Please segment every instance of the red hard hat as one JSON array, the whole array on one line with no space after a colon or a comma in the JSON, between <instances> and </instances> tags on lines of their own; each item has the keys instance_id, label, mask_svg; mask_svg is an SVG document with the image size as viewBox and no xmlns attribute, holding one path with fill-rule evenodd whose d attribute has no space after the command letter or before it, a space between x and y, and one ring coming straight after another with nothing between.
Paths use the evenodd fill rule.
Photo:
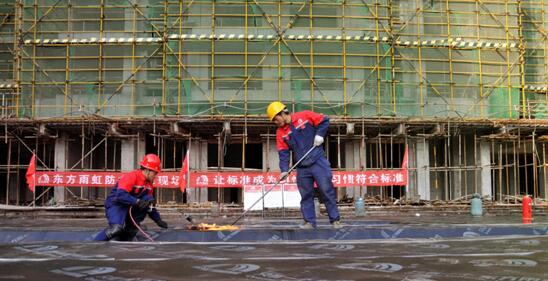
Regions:
<instances>
[{"instance_id":1,"label":"red hard hat","mask_svg":"<svg viewBox=\"0 0 548 281\"><path fill-rule=\"evenodd\" d=\"M141 166L145 168L156 172L160 172L161 170L161 161L159 157L155 154L146 154L140 164Z\"/></svg>"}]
</instances>

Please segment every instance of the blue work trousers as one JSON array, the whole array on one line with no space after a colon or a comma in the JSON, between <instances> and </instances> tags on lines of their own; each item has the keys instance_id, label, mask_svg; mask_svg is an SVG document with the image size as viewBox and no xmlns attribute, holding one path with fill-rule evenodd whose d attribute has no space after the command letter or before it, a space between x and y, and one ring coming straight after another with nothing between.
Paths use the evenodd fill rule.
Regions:
<instances>
[{"instance_id":1,"label":"blue work trousers","mask_svg":"<svg viewBox=\"0 0 548 281\"><path fill-rule=\"evenodd\" d=\"M137 233L137 229L134 223L131 219L129 215L129 206L121 204L107 204L109 205L105 210L106 216L109 223L109 227L115 224L122 225L124 230L116 240L121 241L132 241ZM135 206L131 208L133 218L138 225L145 219L147 214L146 210L141 210ZM98 241L107 241L109 240L106 235L106 229L96 235L95 240Z\"/></svg>"},{"instance_id":2,"label":"blue work trousers","mask_svg":"<svg viewBox=\"0 0 548 281\"><path fill-rule=\"evenodd\" d=\"M315 182L320 192L320 194L328 212L329 219L330 223L340 220L340 215L338 209L336 198L336 193L332 181L332 172L329 163L325 157L319 157L312 165L305 167L297 168L297 183L301 198L301 211L304 220L316 227L316 217L314 203L314 182Z\"/></svg>"}]
</instances>

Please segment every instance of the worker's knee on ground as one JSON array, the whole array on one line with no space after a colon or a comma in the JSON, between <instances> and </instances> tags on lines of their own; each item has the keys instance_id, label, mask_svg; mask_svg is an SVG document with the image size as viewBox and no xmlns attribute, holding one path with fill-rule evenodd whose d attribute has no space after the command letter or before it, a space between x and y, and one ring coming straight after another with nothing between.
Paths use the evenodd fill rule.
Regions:
<instances>
[{"instance_id":1,"label":"worker's knee on ground","mask_svg":"<svg viewBox=\"0 0 548 281\"><path fill-rule=\"evenodd\" d=\"M121 234L123 230L123 226L119 224L112 224L114 225L110 225L105 232L106 235L108 239L111 239Z\"/></svg>"}]
</instances>

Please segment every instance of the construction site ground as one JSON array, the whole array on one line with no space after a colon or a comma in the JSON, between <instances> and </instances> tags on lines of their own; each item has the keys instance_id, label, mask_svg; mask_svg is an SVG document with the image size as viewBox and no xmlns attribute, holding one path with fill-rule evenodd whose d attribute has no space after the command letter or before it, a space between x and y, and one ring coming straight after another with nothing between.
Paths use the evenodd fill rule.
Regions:
<instances>
[{"instance_id":1,"label":"construction site ground","mask_svg":"<svg viewBox=\"0 0 548 281\"><path fill-rule=\"evenodd\" d=\"M237 222L239 229L234 231L199 231L187 229L190 224L181 214L191 214L197 223L215 223L219 225L231 225L242 211L241 206L224 206L217 210L206 206L192 206L159 208L170 227L166 230L159 229L150 219L143 223L144 230L156 241L147 241L143 235L138 236L139 242L93 242L93 236L107 225L100 207L44 207L40 208L0 206L0 280L257 280L548 280L548 219L543 206L536 206L533 224L523 224L519 205L488 207L483 217L470 217L466 205L447 206L367 207L365 216L356 217L351 206L342 205L341 209L344 225L342 229L332 229L323 210L316 230L301 230L298 226L301 222L298 210L271 210L264 212L255 212Z\"/></svg>"}]
</instances>

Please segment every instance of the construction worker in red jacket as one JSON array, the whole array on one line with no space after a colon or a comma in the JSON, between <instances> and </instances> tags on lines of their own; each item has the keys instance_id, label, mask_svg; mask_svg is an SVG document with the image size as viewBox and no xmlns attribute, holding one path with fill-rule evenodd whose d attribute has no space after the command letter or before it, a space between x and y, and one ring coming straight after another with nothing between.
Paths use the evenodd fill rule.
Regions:
<instances>
[{"instance_id":1,"label":"construction worker in red jacket","mask_svg":"<svg viewBox=\"0 0 548 281\"><path fill-rule=\"evenodd\" d=\"M161 160L156 154L146 154L140 164L141 168L124 174L116 184L108 196L105 201L105 212L109 226L95 237L95 241L108 241L112 239L120 241L133 241L137 233L137 226L145 219L147 215L161 228L168 228L167 223L163 221L157 209L153 207L154 203L153 190L153 182L156 176L161 170Z\"/></svg>"},{"instance_id":2,"label":"construction worker in red jacket","mask_svg":"<svg viewBox=\"0 0 548 281\"><path fill-rule=\"evenodd\" d=\"M329 126L329 118L322 114L315 113L311 111L302 111L291 114L283 103L277 101L271 103L267 109L268 118L278 126L276 133L276 142L279 155L279 164L281 172L281 179L285 178L289 169L290 155L290 149L296 159L295 163L299 160L314 146L316 147L297 167L297 183L301 198L301 212L305 221L301 228L308 229L316 228L316 219L314 201L314 183L316 183L327 210L330 222L334 228L341 228L340 217L337 205L335 190L332 181L332 172L322 145Z\"/></svg>"}]
</instances>

